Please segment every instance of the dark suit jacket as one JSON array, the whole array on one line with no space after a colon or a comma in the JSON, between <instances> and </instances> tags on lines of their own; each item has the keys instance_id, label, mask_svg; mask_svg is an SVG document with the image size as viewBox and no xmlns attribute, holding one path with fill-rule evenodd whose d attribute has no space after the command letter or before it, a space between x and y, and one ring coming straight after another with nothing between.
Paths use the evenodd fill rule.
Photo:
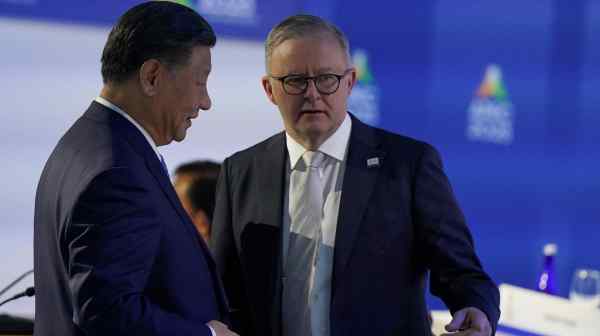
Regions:
<instances>
[{"instance_id":1,"label":"dark suit jacket","mask_svg":"<svg viewBox=\"0 0 600 336\"><path fill-rule=\"evenodd\" d=\"M94 101L87 111L64 135L47 161L38 186L35 209L34 244L34 261L36 294L35 335L195 335L210 336L210 329L204 324L211 320L226 320L228 310L221 285L210 253L183 209L157 156L140 131L122 116Z\"/></svg>"},{"instance_id":2,"label":"dark suit jacket","mask_svg":"<svg viewBox=\"0 0 600 336\"><path fill-rule=\"evenodd\" d=\"M444 172L437 152L427 144L368 126L353 118L335 241L330 318L332 336L373 335L431 335L424 296L429 270L431 275L431 292L442 298L452 312L468 306L480 307L495 327L499 316L499 294L496 286L484 272L475 253L471 236ZM219 184L213 224L212 245L213 253L233 310L234 325L245 335L280 335L280 286L282 208L287 155L284 133L280 133L225 160ZM381 165L368 167L366 160L375 157L379 158Z\"/></svg>"}]
</instances>

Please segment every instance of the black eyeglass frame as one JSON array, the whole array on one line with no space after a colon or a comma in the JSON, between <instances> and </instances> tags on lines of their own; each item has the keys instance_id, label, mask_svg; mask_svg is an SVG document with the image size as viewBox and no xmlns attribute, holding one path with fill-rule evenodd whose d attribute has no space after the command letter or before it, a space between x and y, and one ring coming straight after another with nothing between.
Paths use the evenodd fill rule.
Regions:
<instances>
[{"instance_id":1,"label":"black eyeglass frame","mask_svg":"<svg viewBox=\"0 0 600 336\"><path fill-rule=\"evenodd\" d=\"M345 70L343 74L327 73L321 74L314 76L305 76L296 74L292 74L284 76L275 76L269 75L269 77L281 82L283 89L287 94L292 95L300 95L305 94L308 89L309 84L309 80L312 80L318 92L323 95L330 95L335 93L339 88L342 78L344 77L354 69L350 68ZM290 93L286 88L285 80L294 77L303 79L305 82L304 88L300 92L296 93ZM319 88L317 79L324 76L333 76L337 79L337 83L334 90L329 91L324 91Z\"/></svg>"}]
</instances>

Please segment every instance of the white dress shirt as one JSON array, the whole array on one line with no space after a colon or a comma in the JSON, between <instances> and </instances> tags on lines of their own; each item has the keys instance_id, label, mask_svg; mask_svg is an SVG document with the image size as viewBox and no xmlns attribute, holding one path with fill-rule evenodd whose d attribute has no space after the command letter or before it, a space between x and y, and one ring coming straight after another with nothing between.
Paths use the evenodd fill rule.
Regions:
<instances>
[{"instance_id":1,"label":"white dress shirt","mask_svg":"<svg viewBox=\"0 0 600 336\"><path fill-rule=\"evenodd\" d=\"M331 281L333 262L333 251L335 244L335 239L346 160L351 128L351 118L346 114L342 123L336 131L319 147L318 151L325 154L325 160L318 173L324 180L323 205L323 217L321 221L321 233L322 245L315 262L311 283L316 287L313 296L314 305L311 309L313 315L312 324L313 335L329 335L329 300L331 289ZM290 177L291 172L302 156L307 150L286 133L286 144L288 152L289 163L286 167L286 175L284 199L283 229L283 267L286 265L289 242L289 236L291 224L291 205L289 200L293 198ZM325 294L325 298L318 296Z\"/></svg>"}]
</instances>

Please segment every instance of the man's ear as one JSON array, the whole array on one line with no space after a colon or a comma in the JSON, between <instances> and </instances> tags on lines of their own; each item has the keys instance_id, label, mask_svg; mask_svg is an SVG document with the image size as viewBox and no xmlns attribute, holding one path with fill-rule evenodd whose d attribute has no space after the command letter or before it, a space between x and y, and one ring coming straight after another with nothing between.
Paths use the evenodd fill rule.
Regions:
<instances>
[{"instance_id":1,"label":"man's ear","mask_svg":"<svg viewBox=\"0 0 600 336\"><path fill-rule=\"evenodd\" d=\"M350 73L348 74L348 78L345 82L347 86L348 84L348 96L349 96L352 90L358 79L357 76L357 71L355 67L350 68L352 69Z\"/></svg>"},{"instance_id":2,"label":"man's ear","mask_svg":"<svg viewBox=\"0 0 600 336\"><path fill-rule=\"evenodd\" d=\"M264 75L261 80L263 88L268 98L273 104L277 105L277 103L273 94L273 87L269 77L270 76Z\"/></svg>"},{"instance_id":3,"label":"man's ear","mask_svg":"<svg viewBox=\"0 0 600 336\"><path fill-rule=\"evenodd\" d=\"M143 92L149 96L154 96L158 91L159 78L161 73L164 69L160 62L155 59L149 59L143 63L139 70L139 82Z\"/></svg>"},{"instance_id":4,"label":"man's ear","mask_svg":"<svg viewBox=\"0 0 600 336\"><path fill-rule=\"evenodd\" d=\"M192 221L198 232L205 240L206 241L208 241L210 236L210 222L206 214L203 210L199 209L193 214L191 216Z\"/></svg>"}]
</instances>

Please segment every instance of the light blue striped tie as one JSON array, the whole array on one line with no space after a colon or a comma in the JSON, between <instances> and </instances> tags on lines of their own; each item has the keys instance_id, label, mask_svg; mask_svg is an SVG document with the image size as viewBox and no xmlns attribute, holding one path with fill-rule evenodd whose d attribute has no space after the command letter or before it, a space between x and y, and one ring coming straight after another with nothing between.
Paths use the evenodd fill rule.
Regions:
<instances>
[{"instance_id":1,"label":"light blue striped tie","mask_svg":"<svg viewBox=\"0 0 600 336\"><path fill-rule=\"evenodd\" d=\"M285 277L282 294L282 322L283 336L328 336L328 314L324 313L323 302L316 300L314 284L316 266L319 248L322 240L321 223L323 216L323 182L320 173L320 168L325 159L325 155L320 152L307 151L290 174L290 229L287 248L287 254L284 267Z\"/></svg>"}]
</instances>

